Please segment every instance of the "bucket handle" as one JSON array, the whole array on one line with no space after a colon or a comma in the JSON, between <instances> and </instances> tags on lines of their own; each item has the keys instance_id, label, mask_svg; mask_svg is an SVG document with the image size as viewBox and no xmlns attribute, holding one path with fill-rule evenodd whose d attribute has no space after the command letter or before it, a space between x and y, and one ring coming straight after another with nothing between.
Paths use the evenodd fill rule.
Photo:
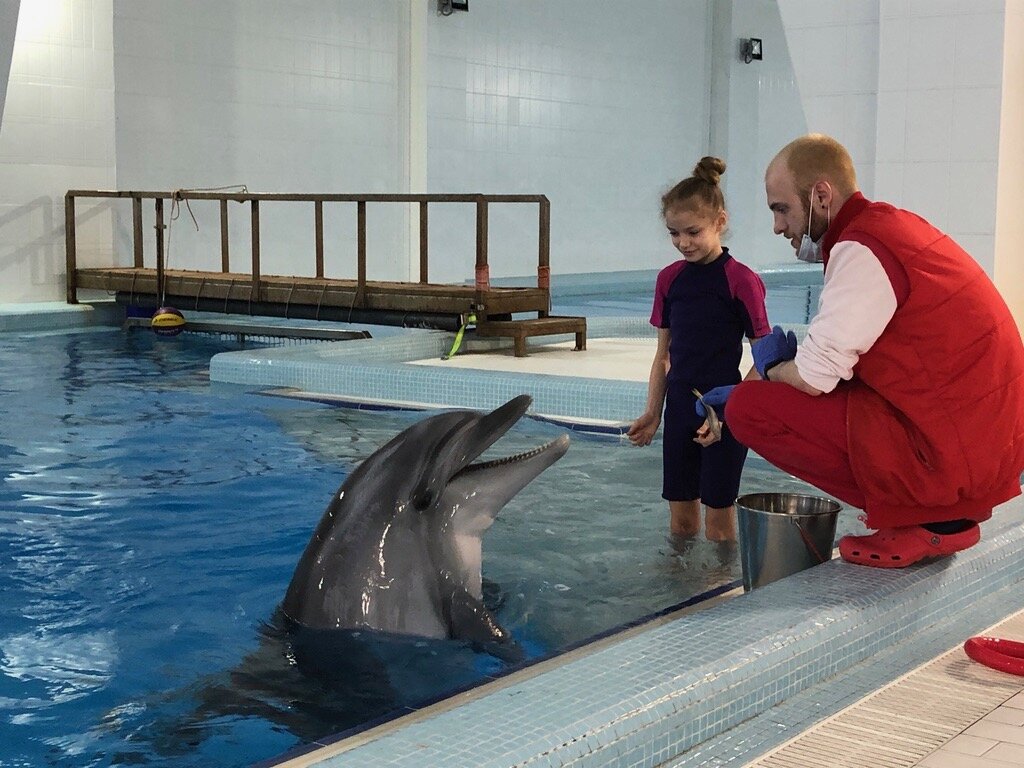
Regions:
<instances>
[{"instance_id":1,"label":"bucket handle","mask_svg":"<svg viewBox=\"0 0 1024 768\"><path fill-rule=\"evenodd\" d=\"M810 537L804 529L799 519L795 517L789 517L790 521L796 526L805 545L812 554L817 558L818 564L821 564L827 562L826 558L822 557L817 548L814 544Z\"/></svg>"}]
</instances>

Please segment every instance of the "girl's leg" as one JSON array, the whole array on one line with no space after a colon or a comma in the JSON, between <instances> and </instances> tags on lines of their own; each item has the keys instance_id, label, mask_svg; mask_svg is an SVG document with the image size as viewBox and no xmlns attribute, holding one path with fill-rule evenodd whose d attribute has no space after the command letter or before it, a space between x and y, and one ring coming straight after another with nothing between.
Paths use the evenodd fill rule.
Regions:
<instances>
[{"instance_id":1,"label":"girl's leg","mask_svg":"<svg viewBox=\"0 0 1024 768\"><path fill-rule=\"evenodd\" d=\"M719 542L733 542L737 539L735 505L743 468L748 449L733 436L727 424L724 424L721 441L702 449L701 495L705 503L705 535L708 540Z\"/></svg>"},{"instance_id":2,"label":"girl's leg","mask_svg":"<svg viewBox=\"0 0 1024 768\"><path fill-rule=\"evenodd\" d=\"M697 418L694 408L695 399L689 392L670 386L667 395L663 424L663 480L662 497L669 501L670 515L670 532L673 536L694 537L700 530L700 446L693 442L694 431Z\"/></svg>"},{"instance_id":3,"label":"girl's leg","mask_svg":"<svg viewBox=\"0 0 1024 768\"><path fill-rule=\"evenodd\" d=\"M686 537L694 537L700 532L700 510L701 504L700 499L689 501L669 501L670 513L670 532L673 536Z\"/></svg>"},{"instance_id":4,"label":"girl's leg","mask_svg":"<svg viewBox=\"0 0 1024 768\"><path fill-rule=\"evenodd\" d=\"M735 505L723 508L705 506L705 535L708 540L719 542L732 542L737 540L736 517Z\"/></svg>"},{"instance_id":5,"label":"girl's leg","mask_svg":"<svg viewBox=\"0 0 1024 768\"><path fill-rule=\"evenodd\" d=\"M853 476L847 441L847 390L841 386L829 393L813 397L781 382L749 381L739 385L731 394L726 407L726 422L737 439L774 465L856 508L864 509L864 497Z\"/></svg>"}]
</instances>

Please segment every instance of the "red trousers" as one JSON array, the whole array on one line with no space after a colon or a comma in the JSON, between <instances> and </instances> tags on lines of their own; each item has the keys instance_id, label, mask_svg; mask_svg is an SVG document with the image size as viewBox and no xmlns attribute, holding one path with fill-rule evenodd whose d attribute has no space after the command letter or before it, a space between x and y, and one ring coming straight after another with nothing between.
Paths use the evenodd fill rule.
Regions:
<instances>
[{"instance_id":1,"label":"red trousers","mask_svg":"<svg viewBox=\"0 0 1024 768\"><path fill-rule=\"evenodd\" d=\"M726 406L725 419L736 438L775 466L805 481L853 507L864 509L866 498L854 479L848 451L847 430L847 397L845 388L840 387L831 393L811 396L781 382L751 381L742 383L732 392Z\"/></svg>"},{"instance_id":2,"label":"red trousers","mask_svg":"<svg viewBox=\"0 0 1024 768\"><path fill-rule=\"evenodd\" d=\"M730 396L725 411L726 422L736 439L777 467L809 483L850 506L864 510L868 528L885 528L967 518L980 522L991 518L992 503L984 500L964 500L953 508L908 507L895 514L891 509L874 511L866 503L865 493L855 479L850 460L847 429L848 389L842 386L827 394L812 397L782 382L750 381L739 384Z\"/></svg>"}]
</instances>

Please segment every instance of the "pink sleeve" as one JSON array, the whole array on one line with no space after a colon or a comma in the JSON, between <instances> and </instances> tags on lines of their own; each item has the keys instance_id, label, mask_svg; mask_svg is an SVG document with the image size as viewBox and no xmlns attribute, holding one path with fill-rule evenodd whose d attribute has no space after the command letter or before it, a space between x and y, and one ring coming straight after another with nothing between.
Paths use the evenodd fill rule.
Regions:
<instances>
[{"instance_id":1,"label":"pink sleeve","mask_svg":"<svg viewBox=\"0 0 1024 768\"><path fill-rule=\"evenodd\" d=\"M763 281L754 271L732 259L727 265L727 278L732 296L741 302L745 309L747 316L747 325L745 332L748 338L755 339L769 334L771 330L767 317L766 302L766 291Z\"/></svg>"},{"instance_id":2,"label":"pink sleeve","mask_svg":"<svg viewBox=\"0 0 1024 768\"><path fill-rule=\"evenodd\" d=\"M680 272L686 265L686 261L680 260L662 269L657 277L650 323L657 328L664 328L668 327L664 317L664 305L670 286Z\"/></svg>"}]
</instances>

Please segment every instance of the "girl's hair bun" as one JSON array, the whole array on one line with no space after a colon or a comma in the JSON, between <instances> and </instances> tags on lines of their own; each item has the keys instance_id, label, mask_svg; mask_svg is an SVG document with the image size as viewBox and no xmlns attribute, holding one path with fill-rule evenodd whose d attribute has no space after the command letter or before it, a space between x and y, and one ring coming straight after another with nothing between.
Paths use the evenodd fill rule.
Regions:
<instances>
[{"instance_id":1,"label":"girl's hair bun","mask_svg":"<svg viewBox=\"0 0 1024 768\"><path fill-rule=\"evenodd\" d=\"M718 185L721 174L726 170L726 165L724 161L719 158L711 156L704 156L693 169L693 176L711 184Z\"/></svg>"}]
</instances>

